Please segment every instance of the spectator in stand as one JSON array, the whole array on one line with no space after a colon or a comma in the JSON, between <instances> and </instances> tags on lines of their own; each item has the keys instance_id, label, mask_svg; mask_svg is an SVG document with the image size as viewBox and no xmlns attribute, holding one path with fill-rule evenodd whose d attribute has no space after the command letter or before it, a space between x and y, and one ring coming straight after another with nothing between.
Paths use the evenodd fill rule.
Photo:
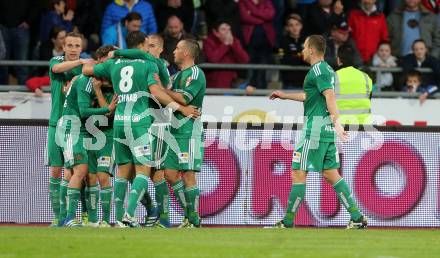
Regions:
<instances>
[{"instance_id":1,"label":"spectator in stand","mask_svg":"<svg viewBox=\"0 0 440 258\"><path fill-rule=\"evenodd\" d=\"M26 60L30 57L28 55L30 35L30 26L33 26L39 10L36 7L36 1L30 0L17 0L13 1L0 1L0 30L2 34L6 50L5 60ZM27 67L15 66L14 70L17 77L17 83L23 85L28 75L28 71ZM0 69L0 84L8 84L9 78L9 72L8 67L1 66Z\"/></svg>"},{"instance_id":2,"label":"spectator in stand","mask_svg":"<svg viewBox=\"0 0 440 258\"><path fill-rule=\"evenodd\" d=\"M421 5L421 0L405 0L405 4L403 8L396 10L389 15L388 20L388 26L390 34L390 38L392 45L393 54L397 56L404 56L411 53L411 47L413 42L418 39L423 39L433 56L438 58L440 54L440 27L437 21L437 17Z\"/></svg>"},{"instance_id":3,"label":"spectator in stand","mask_svg":"<svg viewBox=\"0 0 440 258\"><path fill-rule=\"evenodd\" d=\"M374 55L372 61L372 65L375 67L388 68L397 67L397 58L391 55L391 44L386 41L380 43L377 51ZM391 87L394 81L392 73L381 73L376 76L376 85L378 88Z\"/></svg>"},{"instance_id":4,"label":"spectator in stand","mask_svg":"<svg viewBox=\"0 0 440 258\"><path fill-rule=\"evenodd\" d=\"M422 75L419 71L413 70L409 72L408 72L406 76L405 84L402 90L403 91L409 93L421 93L419 96L420 105L421 105L425 102L428 97L432 95L438 91L438 87L435 85L423 85L422 80Z\"/></svg>"},{"instance_id":5,"label":"spectator in stand","mask_svg":"<svg viewBox=\"0 0 440 258\"><path fill-rule=\"evenodd\" d=\"M227 21L231 26L232 33L236 36L241 39L240 16L239 12L238 3L234 0L210 0L205 3L204 7L206 16L207 23L209 28L212 29L215 23L220 20Z\"/></svg>"},{"instance_id":6,"label":"spectator in stand","mask_svg":"<svg viewBox=\"0 0 440 258\"><path fill-rule=\"evenodd\" d=\"M344 8L340 0L336 0L333 5L333 0L320 0L310 9L310 17L307 21L306 26L307 35L318 34L324 34L329 32L332 24L341 23L346 20L344 12Z\"/></svg>"},{"instance_id":7,"label":"spectator in stand","mask_svg":"<svg viewBox=\"0 0 440 258\"><path fill-rule=\"evenodd\" d=\"M203 51L207 61L210 63L229 64L237 63L242 64L248 63L249 57L245 50L243 48L238 38L234 37L231 30L231 27L227 21L219 21L214 26L207 39L204 40L203 45ZM214 88L231 88L233 82L238 76L237 72L232 70L209 70L206 74L207 87Z\"/></svg>"},{"instance_id":8,"label":"spectator in stand","mask_svg":"<svg viewBox=\"0 0 440 258\"><path fill-rule=\"evenodd\" d=\"M338 53L338 49L343 45L349 46L352 50L353 54L352 61L354 66L358 67L362 66L362 59L356 45L353 40L350 36L349 28L347 22L343 21L333 25L329 34L327 34L326 41L327 46L325 54L325 61L331 66L335 69L338 67L337 60Z\"/></svg>"},{"instance_id":9,"label":"spectator in stand","mask_svg":"<svg viewBox=\"0 0 440 258\"><path fill-rule=\"evenodd\" d=\"M360 53L364 63L369 63L380 42L388 40L388 31L386 21L384 14L377 11L376 0L361 0L360 7L361 8L352 10L349 15L348 24L352 32L352 36Z\"/></svg>"},{"instance_id":10,"label":"spectator in stand","mask_svg":"<svg viewBox=\"0 0 440 258\"><path fill-rule=\"evenodd\" d=\"M286 29L286 35L282 38L279 51L279 55L281 58L281 64L287 65L298 66L303 66L308 65L303 61L302 52L304 46L305 38L302 31L303 25L302 18L296 14L290 14L286 20L285 31ZM287 89L291 89L295 88L299 89L302 88L302 85L306 72L300 71L282 71L281 73L283 84L283 88Z\"/></svg>"},{"instance_id":11,"label":"spectator in stand","mask_svg":"<svg viewBox=\"0 0 440 258\"><path fill-rule=\"evenodd\" d=\"M183 22L176 16L169 17L167 22L167 26L162 34L164 41L164 50L160 56L170 64L169 67L170 74L174 74L178 71L178 67L174 61L174 55L173 53L179 41L185 39L194 39L194 36L186 32L185 33Z\"/></svg>"},{"instance_id":12,"label":"spectator in stand","mask_svg":"<svg viewBox=\"0 0 440 258\"><path fill-rule=\"evenodd\" d=\"M440 79L440 65L439 60L432 56L428 54L428 49L425 42L420 39L415 41L412 45L412 54L409 54L403 57L401 64L404 74L416 69L417 68L431 68L433 73L423 73L422 80L422 84L427 85L439 85Z\"/></svg>"},{"instance_id":13,"label":"spectator in stand","mask_svg":"<svg viewBox=\"0 0 440 258\"><path fill-rule=\"evenodd\" d=\"M45 42L50 39L49 34L51 29L55 26L61 26L65 28L67 32L72 31L72 20L74 17L74 11L69 9L66 13L66 2L63 0L50 0L51 9L44 13L41 18L40 23L40 42Z\"/></svg>"},{"instance_id":14,"label":"spectator in stand","mask_svg":"<svg viewBox=\"0 0 440 258\"><path fill-rule=\"evenodd\" d=\"M272 21L275 14L275 10L272 4L271 0L241 0L239 3L239 7L244 41L250 58L250 63L255 64L262 64L273 63L272 50L275 46L275 32ZM251 76L250 83L258 88L266 88L266 84L265 71L261 70L252 72Z\"/></svg>"},{"instance_id":15,"label":"spectator in stand","mask_svg":"<svg viewBox=\"0 0 440 258\"><path fill-rule=\"evenodd\" d=\"M118 24L113 25L105 30L102 36L102 45L112 45L117 47L123 49L127 48L126 39L127 33L135 31L139 31L142 23L142 17L139 13L135 12L131 12L126 15L121 22L117 23Z\"/></svg>"},{"instance_id":16,"label":"spectator in stand","mask_svg":"<svg viewBox=\"0 0 440 258\"><path fill-rule=\"evenodd\" d=\"M107 6L103 17L101 31L101 35L103 35L106 29L115 24L119 22L130 12L137 12L142 16L142 20L141 31L147 34L152 34L157 32L156 19L151 4L143 0L115 0L114 2Z\"/></svg>"},{"instance_id":17,"label":"spectator in stand","mask_svg":"<svg viewBox=\"0 0 440 258\"><path fill-rule=\"evenodd\" d=\"M84 36L88 42L88 50L95 51L101 46L100 33L102 18L104 14L104 10L107 5L113 1L111 0L101 0L95 1L85 0L76 1L75 16L73 22L74 28L77 28Z\"/></svg>"},{"instance_id":18,"label":"spectator in stand","mask_svg":"<svg viewBox=\"0 0 440 258\"><path fill-rule=\"evenodd\" d=\"M177 16L184 24L184 28L186 32L191 32L191 28L193 24L194 16L194 7L193 0L165 0L160 4L159 4L156 11L158 23L158 27L159 31L164 30L168 20L172 16Z\"/></svg>"}]
</instances>

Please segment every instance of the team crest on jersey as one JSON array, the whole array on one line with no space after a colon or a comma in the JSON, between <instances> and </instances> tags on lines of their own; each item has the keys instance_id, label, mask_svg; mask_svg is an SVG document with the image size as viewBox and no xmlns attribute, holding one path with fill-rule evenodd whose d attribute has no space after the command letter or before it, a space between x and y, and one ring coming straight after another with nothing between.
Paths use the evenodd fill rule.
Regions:
<instances>
[{"instance_id":1,"label":"team crest on jersey","mask_svg":"<svg viewBox=\"0 0 440 258\"><path fill-rule=\"evenodd\" d=\"M189 154L188 152L184 152L182 153L178 153L179 164L180 163L188 163L189 161Z\"/></svg>"},{"instance_id":2,"label":"team crest on jersey","mask_svg":"<svg viewBox=\"0 0 440 258\"><path fill-rule=\"evenodd\" d=\"M109 156L102 156L97 160L98 162L98 167L109 167L110 165L110 160L111 160Z\"/></svg>"},{"instance_id":3,"label":"team crest on jersey","mask_svg":"<svg viewBox=\"0 0 440 258\"><path fill-rule=\"evenodd\" d=\"M191 76L187 78L185 85L185 87L188 87L190 84L192 80L192 77Z\"/></svg>"}]
</instances>

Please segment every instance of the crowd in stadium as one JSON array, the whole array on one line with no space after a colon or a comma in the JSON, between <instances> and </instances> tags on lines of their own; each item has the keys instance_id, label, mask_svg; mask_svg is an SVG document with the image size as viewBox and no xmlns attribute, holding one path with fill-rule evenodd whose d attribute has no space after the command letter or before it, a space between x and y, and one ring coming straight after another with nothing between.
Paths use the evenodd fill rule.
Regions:
<instances>
[{"instance_id":1,"label":"crowd in stadium","mask_svg":"<svg viewBox=\"0 0 440 258\"><path fill-rule=\"evenodd\" d=\"M357 67L403 67L403 73L384 73L378 76L370 72L376 86L384 90L419 92L427 96L436 92L440 79L440 30L439 23L440 1L418 0L296 0L104 0L49 0L43 1L18 0L0 2L0 59L11 60L47 60L62 53L63 40L67 32L77 31L85 36L81 58L91 58L98 47L105 44L111 44L125 49L125 36L128 32L139 30L147 34L161 33L165 41L163 57L168 63L171 75L178 70L171 54L180 39L196 38L202 47L203 55L198 62L226 64L282 64L298 66L306 65L302 59L301 53L306 36L313 34L323 34L327 41L326 61L335 68L338 48L343 45L349 45L356 50L352 60ZM265 89L274 80L281 81L283 89L300 89L306 72L283 71L279 79L266 71L208 70L207 75L207 88L250 88ZM0 84L27 84L32 91L48 84L47 68L6 67L2 66L0 70ZM420 67L432 68L433 73L420 73L414 69Z\"/></svg>"}]
</instances>

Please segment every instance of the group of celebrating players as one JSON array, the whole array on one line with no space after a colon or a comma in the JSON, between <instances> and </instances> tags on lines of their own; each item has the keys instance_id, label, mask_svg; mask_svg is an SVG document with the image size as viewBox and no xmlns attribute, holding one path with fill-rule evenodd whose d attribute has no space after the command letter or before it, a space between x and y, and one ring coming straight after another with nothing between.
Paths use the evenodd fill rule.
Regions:
<instances>
[{"instance_id":1,"label":"group of celebrating players","mask_svg":"<svg viewBox=\"0 0 440 258\"><path fill-rule=\"evenodd\" d=\"M171 185L174 195L184 212L184 219L179 227L189 228L200 227L198 207L200 193L195 174L201 170L203 154L203 127L200 116L206 88L205 73L194 63L200 52L198 42L191 40L183 40L178 43L174 53L174 58L180 69L171 80L165 63L159 56L163 49L163 39L158 35L146 35L141 32L130 32L126 39L128 49L123 50L110 46L102 46L97 51L95 60L80 60L82 35L74 33L68 33L64 45L64 56L53 57L50 64L52 102L51 116L49 122L47 151L50 170L50 198L55 218L51 225L73 227L85 225L96 227L110 227L110 215L112 195L114 200L117 227L141 227L135 215L138 202L147 209L146 226L169 228L169 201L170 195L167 182ZM324 60L325 40L321 35L311 35L304 42L303 59L312 66L304 80L304 92L297 93L273 92L269 99L284 99L303 102L305 121L300 141L296 145L292 160L292 186L284 218L276 224L275 228L293 227L296 214L305 196L307 172L320 171L327 182L333 186L340 202L350 214L349 228L367 228L367 221L355 203L348 185L338 172L340 166L336 140L336 135L345 140L348 136L339 122L339 117L334 90L338 80L334 71ZM83 218L81 223L75 218L80 199L88 219ZM156 206L148 191L148 177L154 184ZM118 165L113 190L110 182L114 164ZM128 182L132 183L127 207L124 206ZM98 221L97 209L100 198L102 209L102 222ZM61 180L63 166L64 172Z\"/></svg>"},{"instance_id":2,"label":"group of celebrating players","mask_svg":"<svg viewBox=\"0 0 440 258\"><path fill-rule=\"evenodd\" d=\"M52 108L49 123L47 150L47 163L50 168L49 194L54 216L51 226L77 227L85 225L93 227L110 227L110 215L112 196L114 201L117 227L140 227L135 212L139 201L147 209L146 226L169 228L169 191L166 181L171 185L175 196L184 212L184 219L180 227L200 227L198 205L200 193L195 175L201 168L203 153L203 129L200 116L206 85L204 73L194 62L200 51L198 43L192 40L181 40L174 51L175 61L181 69L171 80L165 61L159 58L163 48L163 40L160 35L146 35L141 32L130 32L126 39L128 49L123 50L110 46L101 46L96 53L96 60L80 60L82 34L68 33L63 47L64 55L52 58L49 71L51 80ZM148 177L154 183L156 206L148 191ZM76 212L81 199L83 210L82 223L76 217ZM127 206L124 206L128 182L132 183ZM114 172L114 163L117 167L113 189L110 179ZM101 199L102 221L98 221L98 206Z\"/></svg>"}]
</instances>

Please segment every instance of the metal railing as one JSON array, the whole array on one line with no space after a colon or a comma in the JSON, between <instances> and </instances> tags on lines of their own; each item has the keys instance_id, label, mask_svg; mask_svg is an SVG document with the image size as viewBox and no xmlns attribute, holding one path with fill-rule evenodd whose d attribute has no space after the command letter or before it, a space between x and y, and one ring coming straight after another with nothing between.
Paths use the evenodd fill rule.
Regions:
<instances>
[{"instance_id":1,"label":"metal railing","mask_svg":"<svg viewBox=\"0 0 440 258\"><path fill-rule=\"evenodd\" d=\"M201 63L198 67L208 70L216 69L223 70L265 70L277 72L282 71L307 71L311 68L308 66L295 66L283 65L261 64L225 64ZM13 60L0 60L0 66L21 66L44 67L49 65L49 61L41 61L25 60L21 61ZM420 94L415 93L395 92L381 92L379 87L377 92L373 93L373 97L397 98L395 97L412 98L416 97ZM239 89L231 89L225 88L221 89L207 88L207 94L214 95L246 95L246 91ZM382 73L398 73L404 71L399 67L392 68L370 67L364 67L360 69L367 68L378 76ZM22 85L0 85L0 92L11 91L28 91L27 87ZM266 96L273 90L255 90L252 95L261 96ZM430 73L433 71L429 68L418 68L417 70L423 73ZM440 98L440 93L436 93L433 97ZM48 88L43 88L43 91L48 91ZM276 79L279 76L275 75Z\"/></svg>"}]
</instances>

